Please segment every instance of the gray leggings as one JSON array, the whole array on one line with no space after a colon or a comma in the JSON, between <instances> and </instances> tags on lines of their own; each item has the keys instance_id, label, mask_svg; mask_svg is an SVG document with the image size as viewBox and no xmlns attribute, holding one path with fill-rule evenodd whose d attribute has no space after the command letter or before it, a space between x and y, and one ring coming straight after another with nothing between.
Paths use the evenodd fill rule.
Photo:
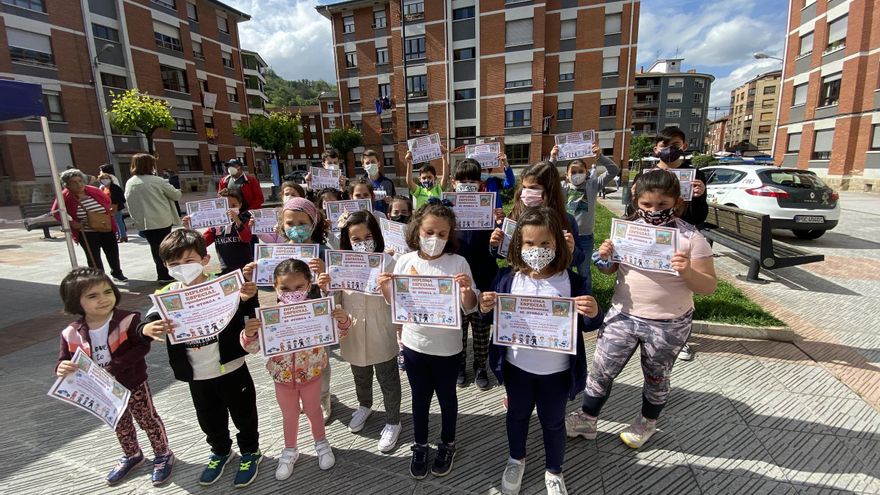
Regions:
<instances>
[{"instance_id":1,"label":"gray leggings","mask_svg":"<svg viewBox=\"0 0 880 495\"><path fill-rule=\"evenodd\" d=\"M356 389L356 395L360 406L372 408L373 402L373 379L374 371L382 393L386 414L386 424L400 424L401 384L397 361L397 356L388 361L362 367L353 365L351 367Z\"/></svg>"},{"instance_id":2,"label":"gray leggings","mask_svg":"<svg viewBox=\"0 0 880 495\"><path fill-rule=\"evenodd\" d=\"M606 316L603 327L599 330L596 348L587 381L582 408L584 412L592 416L597 416L609 395L613 382L635 352L636 348L640 348L640 357L644 380L642 402L642 415L649 419L657 419L667 401L670 388L669 376L679 352L686 342L691 331L693 310L674 320L652 320L635 317L611 308Z\"/></svg>"}]
</instances>

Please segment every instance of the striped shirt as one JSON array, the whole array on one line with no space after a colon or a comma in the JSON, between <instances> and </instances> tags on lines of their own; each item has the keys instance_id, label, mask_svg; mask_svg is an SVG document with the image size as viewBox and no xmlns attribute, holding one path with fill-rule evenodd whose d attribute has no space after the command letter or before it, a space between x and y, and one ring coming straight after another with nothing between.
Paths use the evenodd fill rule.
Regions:
<instances>
[{"instance_id":1,"label":"striped shirt","mask_svg":"<svg viewBox=\"0 0 880 495\"><path fill-rule=\"evenodd\" d=\"M87 195L79 199L79 206L76 212L77 219L81 224L84 232L94 232L88 224L87 212L98 212L103 213L107 211L103 206L90 196Z\"/></svg>"}]
</instances>

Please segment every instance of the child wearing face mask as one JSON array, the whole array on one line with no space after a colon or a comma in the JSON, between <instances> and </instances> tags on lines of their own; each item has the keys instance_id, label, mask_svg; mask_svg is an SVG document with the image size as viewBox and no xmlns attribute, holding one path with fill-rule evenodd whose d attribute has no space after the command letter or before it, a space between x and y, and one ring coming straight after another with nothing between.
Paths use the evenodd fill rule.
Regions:
<instances>
[{"instance_id":1,"label":"child wearing face mask","mask_svg":"<svg viewBox=\"0 0 880 495\"><path fill-rule=\"evenodd\" d=\"M482 170L480 179L482 182L481 192L496 192L496 209L503 209L503 199L500 191L512 188L516 185L516 179L512 169L509 164L505 153L499 152L497 156L504 174L503 180L499 177L492 175L491 172L498 169Z\"/></svg>"},{"instance_id":2,"label":"child wearing face mask","mask_svg":"<svg viewBox=\"0 0 880 495\"><path fill-rule=\"evenodd\" d=\"M121 243L128 242L127 230L122 211L125 207L125 197L123 189L116 183L113 182L114 176L103 171L98 177L100 184L100 188L110 200L110 213L114 215L117 227L117 241Z\"/></svg>"},{"instance_id":3,"label":"child wearing face mask","mask_svg":"<svg viewBox=\"0 0 880 495\"><path fill-rule=\"evenodd\" d=\"M212 485L219 479L232 455L228 424L230 415L238 430L237 441L240 452L240 460L234 483L236 487L244 487L254 482L262 456L259 446L258 420L254 385L245 361L245 352L239 344L239 334L244 327L246 317L255 317L257 287L253 282L246 282L241 289L241 301L237 310L229 322L219 333L209 337L173 345L166 337L173 330L174 324L171 320L162 320L158 309L154 306L149 309L143 322L138 327L138 334L154 340L165 340L171 368L175 378L188 384L199 425L205 434L212 453L199 479L200 485ZM170 233L160 244L159 253L175 282L157 291L158 294L202 283L215 277L203 272L210 260L203 236L194 230L178 229Z\"/></svg>"},{"instance_id":4,"label":"child wearing face mask","mask_svg":"<svg viewBox=\"0 0 880 495\"><path fill-rule=\"evenodd\" d=\"M231 224L221 227L211 227L204 231L203 235L207 247L214 244L221 267L221 274L226 274L245 267L249 263L253 262L253 251L251 227L251 216L239 188L219 190L218 197L226 197L229 205L228 214ZM188 215L181 218L184 228L191 229L191 219Z\"/></svg>"},{"instance_id":5,"label":"child wearing face mask","mask_svg":"<svg viewBox=\"0 0 880 495\"><path fill-rule=\"evenodd\" d=\"M603 155L600 147L594 144L592 151L597 157L597 163L590 168L588 175L585 161L581 159L576 159L569 162L565 179L562 182L562 190L566 200L566 211L575 218L578 224L579 234L577 238L577 245L585 254L593 251L596 199L607 183L619 173L619 168L614 162ZM578 274L591 283L590 259L585 255L581 263L577 265ZM558 156L558 146L554 146L551 152L551 163L556 163ZM597 170L597 165L604 166L606 170L600 175Z\"/></svg>"},{"instance_id":6,"label":"child wearing face mask","mask_svg":"<svg viewBox=\"0 0 880 495\"><path fill-rule=\"evenodd\" d=\"M393 197L390 204L390 209L388 213L388 219L397 222L407 224L411 218L413 209L411 200L407 197L398 195Z\"/></svg>"},{"instance_id":7,"label":"child wearing face mask","mask_svg":"<svg viewBox=\"0 0 880 495\"><path fill-rule=\"evenodd\" d=\"M245 202L251 209L260 209L264 201L264 196L259 181L255 176L245 173L241 160L237 159L227 161L227 170L228 174L222 178L218 185L218 190L227 189L236 187L240 189Z\"/></svg>"},{"instance_id":8,"label":"child wearing face mask","mask_svg":"<svg viewBox=\"0 0 880 495\"><path fill-rule=\"evenodd\" d=\"M301 185L296 183L292 181L286 181L282 183L282 204L286 202L287 200L295 197L304 198L306 197L305 191L303 189Z\"/></svg>"},{"instance_id":9,"label":"child wearing face mask","mask_svg":"<svg viewBox=\"0 0 880 495\"><path fill-rule=\"evenodd\" d=\"M455 383L462 349L460 330L411 323L403 324L402 338L404 345L405 367L412 394L412 411L415 443L412 447L410 474L418 480L427 476L429 451L428 440L429 410L435 391L441 410L441 436L431 471L436 476L445 476L450 472L456 452L455 435L458 406ZM417 210L407 233L407 243L415 251L399 256L393 273L383 273L377 280L388 303L391 299L391 285L394 274L453 276L461 292L461 306L466 315L476 311L478 290L473 283L470 267L464 258L456 254L455 216L452 210L439 203L426 204Z\"/></svg>"},{"instance_id":10,"label":"child wearing face mask","mask_svg":"<svg viewBox=\"0 0 880 495\"><path fill-rule=\"evenodd\" d=\"M587 439L595 439L597 434L597 417L609 394L613 382L638 347L640 351L644 380L641 411L629 427L620 434L621 440L630 448L639 448L655 433L657 419L667 401L670 387L669 377L679 352L690 334L694 307L693 294L710 294L715 291L716 281L711 247L697 229L676 217L676 209L682 206L679 182L675 175L659 170L646 172L636 183L631 205L635 212L628 220L678 229L679 235L679 248L670 261L676 273L648 271L612 262L613 243L607 239L593 256L594 263L604 273L617 275L612 304L598 337L593 363L585 389L582 408L565 418L568 437L582 436Z\"/></svg>"},{"instance_id":11,"label":"child wearing face mask","mask_svg":"<svg viewBox=\"0 0 880 495\"><path fill-rule=\"evenodd\" d=\"M510 455L502 477L502 493L518 493L525 468L526 446L531 415L536 406L543 433L545 456L545 483L548 494L566 494L562 471L565 446L565 408L568 400L573 400L584 387L587 369L583 333L598 328L602 321L600 308L592 296L590 282L569 269L571 254L567 248L560 217L548 207L526 208L521 215L510 245L510 267L502 269L494 281L489 292L480 293L480 310L490 322L496 301L496 294L573 298L578 312L576 355L570 355L526 347L490 345L491 367L499 382L505 386L508 398L508 404L506 424Z\"/></svg>"},{"instance_id":12,"label":"child wearing face mask","mask_svg":"<svg viewBox=\"0 0 880 495\"><path fill-rule=\"evenodd\" d=\"M347 290L339 290L336 299L349 313L351 322L346 338L339 343L342 356L350 365L355 384L356 395L359 405L352 415L348 431L355 433L362 431L372 412L373 398L373 378L374 372L382 392L385 410L385 425L381 433L377 448L380 452L387 453L395 448L401 429L400 418L401 386L397 363L398 348L396 330L387 305L380 294L373 295ZM370 253L384 253L384 240L377 220L368 211L356 211L347 216L341 229L341 249ZM325 291L331 282L330 274L323 273L318 278L318 284ZM393 258L383 254L383 271L392 271L394 264Z\"/></svg>"},{"instance_id":13,"label":"child wearing face mask","mask_svg":"<svg viewBox=\"0 0 880 495\"><path fill-rule=\"evenodd\" d=\"M265 365L274 382L277 400L283 416L284 448L278 461L275 474L276 480L285 480L290 477L299 454L297 447L300 405L309 422L320 469L327 470L334 466L335 458L325 432L320 401L322 376L329 367L327 349L323 346L271 357ZM311 271L308 265L300 260L288 259L278 264L274 271L275 289L278 303L291 304L322 297L319 288L311 283ZM240 335L240 345L251 354L259 352L258 332L261 324L259 320L253 319L248 321ZM336 306L331 314L336 321L338 329L343 336L351 325L351 320L341 306Z\"/></svg>"},{"instance_id":14,"label":"child wearing face mask","mask_svg":"<svg viewBox=\"0 0 880 495\"><path fill-rule=\"evenodd\" d=\"M362 157L363 168L372 187L374 197L373 210L380 213L386 214L391 200L396 194L396 190L393 182L382 173L378 154L374 150L368 149L363 152Z\"/></svg>"},{"instance_id":15,"label":"child wearing face mask","mask_svg":"<svg viewBox=\"0 0 880 495\"><path fill-rule=\"evenodd\" d=\"M406 180L409 191L412 197L414 209L418 209L430 198L440 198L446 186L448 164L445 151L441 146L443 150L441 174L438 176L435 168L430 164L425 164L420 167L418 184L413 178L413 169L412 154L408 151L405 156L406 168Z\"/></svg>"},{"instance_id":16,"label":"child wearing face mask","mask_svg":"<svg viewBox=\"0 0 880 495\"><path fill-rule=\"evenodd\" d=\"M326 169L335 170L340 170L340 160L338 152L334 149L328 149L322 153L322 167ZM345 189L347 178L343 170L339 178L339 190ZM311 174L307 174L304 178L311 191Z\"/></svg>"},{"instance_id":17,"label":"child wearing face mask","mask_svg":"<svg viewBox=\"0 0 880 495\"><path fill-rule=\"evenodd\" d=\"M348 194L351 200L370 199L374 206L378 202L371 182L364 179L357 179L349 183ZM372 214L377 218L386 218L384 211L373 210Z\"/></svg>"}]
</instances>

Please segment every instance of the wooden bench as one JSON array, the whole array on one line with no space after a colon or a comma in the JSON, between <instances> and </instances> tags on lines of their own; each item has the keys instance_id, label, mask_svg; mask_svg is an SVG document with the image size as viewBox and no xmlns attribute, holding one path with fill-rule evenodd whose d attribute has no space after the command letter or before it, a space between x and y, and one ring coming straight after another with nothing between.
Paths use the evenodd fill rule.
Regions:
<instances>
[{"instance_id":1,"label":"wooden bench","mask_svg":"<svg viewBox=\"0 0 880 495\"><path fill-rule=\"evenodd\" d=\"M52 239L49 230L50 227L58 227L62 225L54 216L50 214L53 203L33 203L20 205L20 211L26 230L30 231L36 228L42 228L44 235L44 239Z\"/></svg>"},{"instance_id":2,"label":"wooden bench","mask_svg":"<svg viewBox=\"0 0 880 495\"><path fill-rule=\"evenodd\" d=\"M717 242L751 259L748 274L737 278L756 283L767 283L759 278L760 268L770 270L815 262L824 261L824 255L812 253L776 242L772 239L770 219L769 215L710 203L708 215L703 232L704 236L711 242Z\"/></svg>"}]
</instances>

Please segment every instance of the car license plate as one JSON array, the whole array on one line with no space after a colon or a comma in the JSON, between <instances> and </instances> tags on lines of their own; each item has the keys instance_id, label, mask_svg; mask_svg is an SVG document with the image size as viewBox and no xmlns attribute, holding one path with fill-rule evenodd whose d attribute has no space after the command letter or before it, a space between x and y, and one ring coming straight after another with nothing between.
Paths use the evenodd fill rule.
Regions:
<instances>
[{"instance_id":1,"label":"car license plate","mask_svg":"<svg viewBox=\"0 0 880 495\"><path fill-rule=\"evenodd\" d=\"M822 216L810 216L800 215L795 217L795 223L818 224L824 223L826 219Z\"/></svg>"}]
</instances>

